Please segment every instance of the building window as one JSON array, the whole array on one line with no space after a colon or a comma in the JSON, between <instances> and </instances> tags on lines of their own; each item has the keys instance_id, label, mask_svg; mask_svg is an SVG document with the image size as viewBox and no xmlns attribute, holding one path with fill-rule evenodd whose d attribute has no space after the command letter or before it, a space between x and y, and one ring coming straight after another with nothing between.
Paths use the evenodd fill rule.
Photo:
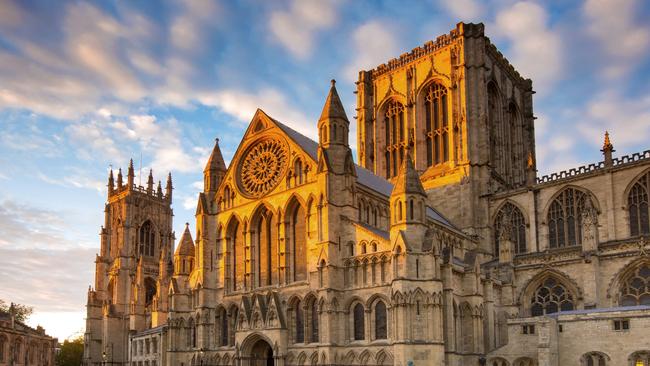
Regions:
<instances>
[{"instance_id":1,"label":"building window","mask_svg":"<svg viewBox=\"0 0 650 366\"><path fill-rule=\"evenodd\" d=\"M553 277L549 277L542 282L535 292L531 300L531 316L538 316L564 311L575 310L574 302L574 298L567 288Z\"/></svg>"},{"instance_id":2,"label":"building window","mask_svg":"<svg viewBox=\"0 0 650 366\"><path fill-rule=\"evenodd\" d=\"M138 254L146 256L154 256L154 252L155 234L152 225L150 221L146 221L140 228L139 231Z\"/></svg>"},{"instance_id":3,"label":"building window","mask_svg":"<svg viewBox=\"0 0 650 366\"><path fill-rule=\"evenodd\" d=\"M650 305L650 264L646 263L639 266L633 271L627 275L622 283L620 298L620 305L625 306L646 305Z\"/></svg>"},{"instance_id":4,"label":"building window","mask_svg":"<svg viewBox=\"0 0 650 366\"><path fill-rule=\"evenodd\" d=\"M522 325L522 333L524 334L531 335L535 334L535 325L526 324L528 325Z\"/></svg>"},{"instance_id":5,"label":"building window","mask_svg":"<svg viewBox=\"0 0 650 366\"><path fill-rule=\"evenodd\" d=\"M606 366L606 359L604 355L600 353L596 352L592 352L582 356L582 361L581 365L584 366Z\"/></svg>"},{"instance_id":6,"label":"building window","mask_svg":"<svg viewBox=\"0 0 650 366\"><path fill-rule=\"evenodd\" d=\"M629 358L631 361L630 365L635 366L650 366L650 352L646 351L640 351L632 354Z\"/></svg>"},{"instance_id":7,"label":"building window","mask_svg":"<svg viewBox=\"0 0 650 366\"><path fill-rule=\"evenodd\" d=\"M365 332L364 309L362 304L359 303L354 306L353 313L354 337L354 340L365 340Z\"/></svg>"},{"instance_id":8,"label":"building window","mask_svg":"<svg viewBox=\"0 0 650 366\"><path fill-rule=\"evenodd\" d=\"M311 342L314 343L318 343L319 341L319 316L317 303L315 298L311 304Z\"/></svg>"},{"instance_id":9,"label":"building window","mask_svg":"<svg viewBox=\"0 0 650 366\"><path fill-rule=\"evenodd\" d=\"M399 165L404 155L404 151L406 139L404 126L405 122L405 109L403 105L396 101L392 101L387 104L384 116L385 120L386 150L385 154L386 166L386 177L389 178L396 176L398 173Z\"/></svg>"},{"instance_id":10,"label":"building window","mask_svg":"<svg viewBox=\"0 0 650 366\"><path fill-rule=\"evenodd\" d=\"M650 172L648 172L637 181L630 190L628 197L628 209L630 225L630 236L645 235L650 233L650 222L648 204L648 192L650 189Z\"/></svg>"},{"instance_id":11,"label":"building window","mask_svg":"<svg viewBox=\"0 0 650 366\"><path fill-rule=\"evenodd\" d=\"M507 201L499 211L494 220L494 230L495 256L499 255L500 241L508 237L508 236L501 235L509 232L509 238L514 246L515 253L519 254L527 252L526 235L526 224L522 212L513 204Z\"/></svg>"},{"instance_id":12,"label":"building window","mask_svg":"<svg viewBox=\"0 0 650 366\"><path fill-rule=\"evenodd\" d=\"M549 244L550 248L556 248L581 245L582 239L582 230L581 219L582 213L586 200L590 199L586 193L573 188L567 188L558 195L553 201L550 206L547 219L548 224Z\"/></svg>"},{"instance_id":13,"label":"building window","mask_svg":"<svg viewBox=\"0 0 650 366\"><path fill-rule=\"evenodd\" d=\"M427 166L436 165L445 162L449 160L449 139L447 89L441 85L433 83L428 87L424 98L426 133L427 159Z\"/></svg>"},{"instance_id":14,"label":"building window","mask_svg":"<svg viewBox=\"0 0 650 366\"><path fill-rule=\"evenodd\" d=\"M296 301L294 306L295 336L295 343L304 343L304 321L302 305L300 301Z\"/></svg>"},{"instance_id":15,"label":"building window","mask_svg":"<svg viewBox=\"0 0 650 366\"><path fill-rule=\"evenodd\" d=\"M618 320L614 320L613 323L613 327L615 331L625 331L630 329L630 324L628 319L620 319Z\"/></svg>"},{"instance_id":16,"label":"building window","mask_svg":"<svg viewBox=\"0 0 650 366\"><path fill-rule=\"evenodd\" d=\"M386 306L383 301L378 301L375 307L375 339L387 339L387 315Z\"/></svg>"}]
</instances>

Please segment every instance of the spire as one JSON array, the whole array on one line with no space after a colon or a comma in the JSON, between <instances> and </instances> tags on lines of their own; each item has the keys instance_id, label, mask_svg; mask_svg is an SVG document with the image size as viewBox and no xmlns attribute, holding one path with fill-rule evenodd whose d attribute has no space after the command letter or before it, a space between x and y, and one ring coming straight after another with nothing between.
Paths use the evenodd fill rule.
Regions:
<instances>
[{"instance_id":1,"label":"spire","mask_svg":"<svg viewBox=\"0 0 650 366\"><path fill-rule=\"evenodd\" d=\"M147 183L147 192L148 194L152 194L153 192L153 188L154 182L152 173L152 169L150 169L150 170Z\"/></svg>"},{"instance_id":2,"label":"spire","mask_svg":"<svg viewBox=\"0 0 650 366\"><path fill-rule=\"evenodd\" d=\"M410 150L407 150L394 185L391 195L406 194L417 194L426 196L426 194L420 180L418 172L415 168L410 154Z\"/></svg>"},{"instance_id":3,"label":"spire","mask_svg":"<svg viewBox=\"0 0 650 366\"><path fill-rule=\"evenodd\" d=\"M613 164L612 153L615 151L613 147L613 144L611 143L608 131L605 131L603 148L602 148L601 152L603 152L604 158L604 162L606 167L610 167L614 165Z\"/></svg>"},{"instance_id":4,"label":"spire","mask_svg":"<svg viewBox=\"0 0 650 366\"><path fill-rule=\"evenodd\" d=\"M220 139L216 138L214 147L205 167L204 172L211 171L209 170L221 171L226 172L226 167L219 144L219 140Z\"/></svg>"},{"instance_id":5,"label":"spire","mask_svg":"<svg viewBox=\"0 0 650 366\"><path fill-rule=\"evenodd\" d=\"M128 183L128 187L130 190L133 186L134 182L134 172L133 161L131 158L129 163L127 179Z\"/></svg>"},{"instance_id":6,"label":"spire","mask_svg":"<svg viewBox=\"0 0 650 366\"><path fill-rule=\"evenodd\" d=\"M162 198L163 196L161 185L161 181L159 179L157 187L157 191L156 193L158 198Z\"/></svg>"},{"instance_id":7,"label":"spire","mask_svg":"<svg viewBox=\"0 0 650 366\"><path fill-rule=\"evenodd\" d=\"M172 191L173 189L171 171L168 175L168 176L165 189L166 191L166 198L170 200L171 202L172 196Z\"/></svg>"},{"instance_id":8,"label":"spire","mask_svg":"<svg viewBox=\"0 0 650 366\"><path fill-rule=\"evenodd\" d=\"M339 119L344 120L349 123L348 119L341 101L336 89L335 84L336 82L333 78L331 81L331 86L320 117L319 119L319 123L325 120L332 119Z\"/></svg>"},{"instance_id":9,"label":"spire","mask_svg":"<svg viewBox=\"0 0 650 366\"><path fill-rule=\"evenodd\" d=\"M123 186L123 178L121 170L121 168L118 169L117 180L117 186L118 190L121 190Z\"/></svg>"},{"instance_id":10,"label":"spire","mask_svg":"<svg viewBox=\"0 0 650 366\"><path fill-rule=\"evenodd\" d=\"M186 223L186 226L175 252L175 256L194 256L195 250L191 233L189 227L189 223Z\"/></svg>"},{"instance_id":11,"label":"spire","mask_svg":"<svg viewBox=\"0 0 650 366\"><path fill-rule=\"evenodd\" d=\"M114 182L113 171L111 167L109 174L108 181L108 192L109 196L113 194L115 189Z\"/></svg>"}]
</instances>

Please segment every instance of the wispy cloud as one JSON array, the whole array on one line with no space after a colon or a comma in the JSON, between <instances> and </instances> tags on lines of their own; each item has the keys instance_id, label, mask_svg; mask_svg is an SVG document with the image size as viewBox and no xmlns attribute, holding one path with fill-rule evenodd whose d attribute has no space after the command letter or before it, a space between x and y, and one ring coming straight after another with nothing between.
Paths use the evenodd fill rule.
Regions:
<instances>
[{"instance_id":1,"label":"wispy cloud","mask_svg":"<svg viewBox=\"0 0 650 366\"><path fill-rule=\"evenodd\" d=\"M358 72L361 70L369 70L385 62L399 54L398 40L395 35L396 31L390 24L382 20L375 19L363 24L354 30L349 48L355 50L354 56L344 68L343 73L347 81L354 81L358 79Z\"/></svg>"}]
</instances>

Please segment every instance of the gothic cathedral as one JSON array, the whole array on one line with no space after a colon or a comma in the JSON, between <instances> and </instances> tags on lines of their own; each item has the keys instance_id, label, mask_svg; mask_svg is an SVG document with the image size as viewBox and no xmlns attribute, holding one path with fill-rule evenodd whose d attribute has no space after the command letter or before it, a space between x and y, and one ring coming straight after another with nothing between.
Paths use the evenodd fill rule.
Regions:
<instances>
[{"instance_id":1,"label":"gothic cathedral","mask_svg":"<svg viewBox=\"0 0 650 366\"><path fill-rule=\"evenodd\" d=\"M331 365L650 366L650 348L646 330L650 325L650 220L648 197L650 190L650 151L617 157L606 133L601 162L540 177L536 170L532 80L522 78L485 35L483 25L459 23L453 31L368 71L360 71L357 86L357 163L348 142L350 123L333 81L317 124L318 142L302 135L258 109L228 167L217 142L204 171L204 190L198 197L194 232L188 224L173 251L171 174L163 190L150 173L146 187L135 185L132 163L124 183L120 170L115 181L111 171L94 286L88 292L84 364L90 365L179 366L209 365L248 366Z\"/></svg>"}]
</instances>

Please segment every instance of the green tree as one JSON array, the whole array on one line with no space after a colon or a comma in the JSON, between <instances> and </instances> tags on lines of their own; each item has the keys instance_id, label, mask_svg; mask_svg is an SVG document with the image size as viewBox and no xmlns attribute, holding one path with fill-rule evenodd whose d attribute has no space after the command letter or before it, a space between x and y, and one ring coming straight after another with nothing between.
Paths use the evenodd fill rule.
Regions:
<instances>
[{"instance_id":1,"label":"green tree","mask_svg":"<svg viewBox=\"0 0 650 366\"><path fill-rule=\"evenodd\" d=\"M13 311L17 320L24 323L32 315L33 311L33 307L20 304L7 304L4 300L0 299L0 312L9 313Z\"/></svg>"},{"instance_id":2,"label":"green tree","mask_svg":"<svg viewBox=\"0 0 650 366\"><path fill-rule=\"evenodd\" d=\"M60 349L60 352L56 356L56 366L80 366L82 362L83 353L84 349L84 344L83 335L71 340L65 340Z\"/></svg>"}]
</instances>

